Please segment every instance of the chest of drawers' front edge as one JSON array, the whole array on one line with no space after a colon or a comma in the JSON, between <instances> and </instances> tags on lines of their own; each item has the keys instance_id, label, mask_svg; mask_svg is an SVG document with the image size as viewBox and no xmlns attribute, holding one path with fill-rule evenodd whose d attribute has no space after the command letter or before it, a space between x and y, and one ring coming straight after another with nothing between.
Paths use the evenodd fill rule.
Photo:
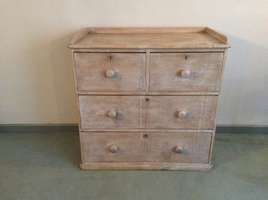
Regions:
<instances>
[{"instance_id":1,"label":"chest of drawers' front edge","mask_svg":"<svg viewBox=\"0 0 268 200\"><path fill-rule=\"evenodd\" d=\"M215 128L211 128L212 132L211 139L209 146L208 159L208 164L203 163L201 164L186 163L174 162L176 163L168 162L170 163L160 162L82 162L81 167L83 169L150 169L183 170L187 169L194 170L206 170L211 168L212 166L211 162L212 152L215 134L214 132ZM145 93L140 94L140 96L149 96L153 95L157 96L160 95L160 96L164 95L164 96L169 94L168 92L150 93L149 91L150 77L149 72L150 74L150 54L151 52L147 50L146 52L145 71L144 70L146 84L145 89L146 89ZM130 129L127 131L140 132L149 132L153 130L146 128L142 129ZM186 95L187 93L180 92L171 94L175 97L178 95ZM79 93L76 87L77 96L77 100L79 109L82 107L79 105ZM93 93L90 95L98 96L104 94L104 92L100 92L99 94ZM124 94L127 96L134 96L138 94L133 93L128 94ZM92 130L87 130L89 135L90 131L94 134L94 131L98 131L98 129ZM164 131L168 133L171 129L167 128L166 130L161 130L162 132ZM120 92L112 94L110 95L120 95ZM112 130L116 132L120 131L120 128L117 129ZM174 131L179 132L183 132L183 130L179 130L179 131L175 129ZM80 131L83 131L85 129L81 129L81 126L80 127ZM155 132L159 131L158 129L154 129ZM218 96L218 93L214 93L214 95ZM121 130L124 135L125 130ZM197 130L198 133L203 131ZM77 79L75 82L77 87ZM198 94L204 95L204 93L200 93ZM81 146L81 152L82 151L82 143ZM80 119L80 124L81 124L81 117ZM88 94L83 94L86 95ZM82 153L83 156L83 151ZM83 161L83 157L82 160Z\"/></svg>"}]
</instances>

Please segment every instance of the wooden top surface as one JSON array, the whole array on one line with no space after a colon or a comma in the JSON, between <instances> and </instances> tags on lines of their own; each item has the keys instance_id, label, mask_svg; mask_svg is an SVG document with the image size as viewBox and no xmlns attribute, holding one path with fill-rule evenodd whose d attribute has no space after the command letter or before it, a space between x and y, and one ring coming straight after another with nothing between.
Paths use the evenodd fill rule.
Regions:
<instances>
[{"instance_id":1,"label":"wooden top surface","mask_svg":"<svg viewBox=\"0 0 268 200\"><path fill-rule=\"evenodd\" d=\"M144 49L192 49L199 48L203 49L218 48L228 48L227 37L209 28L205 27L193 27L191 28L84 28L74 35L70 43L69 48L74 49Z\"/></svg>"}]
</instances>

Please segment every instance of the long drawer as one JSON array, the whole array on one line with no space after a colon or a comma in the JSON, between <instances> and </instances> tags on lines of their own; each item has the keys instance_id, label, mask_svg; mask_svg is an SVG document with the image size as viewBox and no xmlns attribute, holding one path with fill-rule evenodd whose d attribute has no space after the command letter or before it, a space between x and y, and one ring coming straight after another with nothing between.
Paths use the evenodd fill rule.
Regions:
<instances>
[{"instance_id":1,"label":"long drawer","mask_svg":"<svg viewBox=\"0 0 268 200\"><path fill-rule=\"evenodd\" d=\"M96 129L125 129L134 128L169 129L213 129L214 127L217 98L216 96L79 96L80 111L81 117L81 130Z\"/></svg>"},{"instance_id":2,"label":"long drawer","mask_svg":"<svg viewBox=\"0 0 268 200\"><path fill-rule=\"evenodd\" d=\"M208 163L211 140L212 136L210 132L206 132L201 134L197 132L168 133L168 134L159 132L157 133L135 133L125 132L121 133L111 132L80 132L82 159L83 163L92 162L169 162L192 163Z\"/></svg>"}]
</instances>

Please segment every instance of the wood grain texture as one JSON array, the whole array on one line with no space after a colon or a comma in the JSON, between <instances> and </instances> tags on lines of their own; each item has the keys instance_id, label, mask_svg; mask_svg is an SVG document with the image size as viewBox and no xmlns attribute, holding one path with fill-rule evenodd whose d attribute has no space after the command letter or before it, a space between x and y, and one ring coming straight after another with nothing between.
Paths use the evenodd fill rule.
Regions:
<instances>
[{"instance_id":1,"label":"wood grain texture","mask_svg":"<svg viewBox=\"0 0 268 200\"><path fill-rule=\"evenodd\" d=\"M145 91L145 54L141 53L76 53L75 56L76 68L77 90L80 91L99 91L97 92L106 91L110 92L115 91ZM107 77L107 71L114 71L115 75L112 77Z\"/></svg>"},{"instance_id":2,"label":"wood grain texture","mask_svg":"<svg viewBox=\"0 0 268 200\"><path fill-rule=\"evenodd\" d=\"M132 128L165 129L214 129L217 100L217 96L80 96L79 98L81 118L81 130L100 129L128 129ZM182 117L176 115L180 112L186 112L186 116ZM113 113L114 117L109 115Z\"/></svg>"},{"instance_id":3,"label":"wood grain texture","mask_svg":"<svg viewBox=\"0 0 268 200\"><path fill-rule=\"evenodd\" d=\"M223 53L152 53L150 59L150 91L167 92L185 92L189 91L194 92L203 91L212 92L216 92L219 90L222 67ZM190 72L190 75L185 77L183 75L184 72Z\"/></svg>"},{"instance_id":4,"label":"wood grain texture","mask_svg":"<svg viewBox=\"0 0 268 200\"><path fill-rule=\"evenodd\" d=\"M204 32L208 33L209 34L213 37L215 37L215 38L223 43L227 44L228 42L228 40L226 36L218 31L216 31L208 27L205 27Z\"/></svg>"},{"instance_id":5,"label":"wood grain texture","mask_svg":"<svg viewBox=\"0 0 268 200\"><path fill-rule=\"evenodd\" d=\"M81 129L84 130L93 128L94 129L122 129L137 128L141 128L144 124L140 124L144 121L139 118L144 115L141 114L142 110L142 97L138 96L79 96L80 111L81 119ZM107 116L109 111L114 111L118 113L118 114L115 118Z\"/></svg>"},{"instance_id":6,"label":"wood grain texture","mask_svg":"<svg viewBox=\"0 0 268 200\"><path fill-rule=\"evenodd\" d=\"M117 133L113 132L109 133L93 133L81 132L80 138L81 136L82 157L84 163L93 162L169 162L192 163L208 163L208 158L211 139L211 133L205 133L199 134L198 132L176 133L169 133L168 135L164 133L131 133L127 132L123 133ZM112 144L118 148L118 152L111 152L110 148ZM176 153L173 149L177 146L181 147L182 151L180 153Z\"/></svg>"},{"instance_id":7,"label":"wood grain texture","mask_svg":"<svg viewBox=\"0 0 268 200\"><path fill-rule=\"evenodd\" d=\"M116 96L114 95L123 96L217 96L220 94L219 91L215 92L201 91L186 91L182 92L178 91L154 91L142 92L136 91L138 92L128 91L123 91L117 90L119 91L108 92L110 91L105 91L101 92L97 91L78 91L77 94L79 95L100 96L98 95L105 96Z\"/></svg>"},{"instance_id":8,"label":"wood grain texture","mask_svg":"<svg viewBox=\"0 0 268 200\"><path fill-rule=\"evenodd\" d=\"M75 39L74 38L72 43L68 46L73 49L96 48L101 48L105 49L110 48L127 48L131 49L135 48L139 49L154 48L228 48L227 40L223 39L222 40L223 36L214 31L205 27L175 28L176 27L172 28L88 28L88 34L84 35L85 30L82 30L83 36L85 37L79 37L79 40Z\"/></svg>"},{"instance_id":9,"label":"wood grain texture","mask_svg":"<svg viewBox=\"0 0 268 200\"><path fill-rule=\"evenodd\" d=\"M207 170L212 167L211 160L215 134L215 123L216 109L226 55L226 49L229 47L227 37L208 27L125 28L93 28L82 28L72 39L69 46L72 50L74 63L74 71L78 104L80 111L80 139L82 160L81 168L103 170L111 169L154 170Z\"/></svg>"},{"instance_id":10,"label":"wood grain texture","mask_svg":"<svg viewBox=\"0 0 268 200\"><path fill-rule=\"evenodd\" d=\"M142 49L134 48L128 49L130 48L115 48L117 49L111 48L104 49L102 48L81 48L77 49L72 49L73 52L78 53L87 53L91 52L98 53L131 53L129 52L136 53L144 53L147 51L151 52L152 53L162 53L167 52L165 53L178 52L184 53L186 52L190 53L191 52L207 52L205 53L211 52L209 53L221 52L221 53L225 51L225 49L221 48L212 48L214 49L208 48L156 48L158 49L152 48Z\"/></svg>"},{"instance_id":11,"label":"wood grain texture","mask_svg":"<svg viewBox=\"0 0 268 200\"><path fill-rule=\"evenodd\" d=\"M215 118L217 102L217 97L213 96L152 96L147 98L151 99L146 103L145 109L146 128L159 129L198 129L214 129L215 123ZM177 116L179 112L186 112L186 116L182 117Z\"/></svg>"},{"instance_id":12,"label":"wood grain texture","mask_svg":"<svg viewBox=\"0 0 268 200\"><path fill-rule=\"evenodd\" d=\"M213 166L212 164L192 163L181 163L177 162L173 163L169 162L168 163L162 162L90 162L88 163L83 163L80 165L81 169L86 170L162 170L173 170L194 171L207 171L214 167Z\"/></svg>"},{"instance_id":13,"label":"wood grain texture","mask_svg":"<svg viewBox=\"0 0 268 200\"><path fill-rule=\"evenodd\" d=\"M178 133L182 132L186 133L187 132L191 132L198 131L198 133L206 133L210 132L211 134L214 133L214 130L208 129L198 129L200 130L192 129L148 129L150 128L142 129L136 129L128 128L127 130L125 129L91 129L87 130L79 128L81 129L78 129L82 132L86 132L90 133L91 132L114 132L123 133L127 131L128 132L135 132L133 133L141 132L145 133L146 132L157 133L155 132L162 133L166 133L164 134L171 133Z\"/></svg>"}]
</instances>

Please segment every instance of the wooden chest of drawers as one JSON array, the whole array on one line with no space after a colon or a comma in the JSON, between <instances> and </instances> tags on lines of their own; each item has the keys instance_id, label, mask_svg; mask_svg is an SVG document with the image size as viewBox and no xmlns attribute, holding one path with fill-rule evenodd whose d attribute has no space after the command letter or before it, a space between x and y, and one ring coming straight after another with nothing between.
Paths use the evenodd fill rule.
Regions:
<instances>
[{"instance_id":1,"label":"wooden chest of drawers","mask_svg":"<svg viewBox=\"0 0 268 200\"><path fill-rule=\"evenodd\" d=\"M162 169L177 170L182 169L203 170L212 168L211 159L215 130L215 122L216 110L227 46L227 37L209 28L203 27L195 28L85 28L78 32L73 38L69 46L72 50L74 63L74 73L76 86L77 100L80 112L81 169Z\"/></svg>"}]
</instances>

